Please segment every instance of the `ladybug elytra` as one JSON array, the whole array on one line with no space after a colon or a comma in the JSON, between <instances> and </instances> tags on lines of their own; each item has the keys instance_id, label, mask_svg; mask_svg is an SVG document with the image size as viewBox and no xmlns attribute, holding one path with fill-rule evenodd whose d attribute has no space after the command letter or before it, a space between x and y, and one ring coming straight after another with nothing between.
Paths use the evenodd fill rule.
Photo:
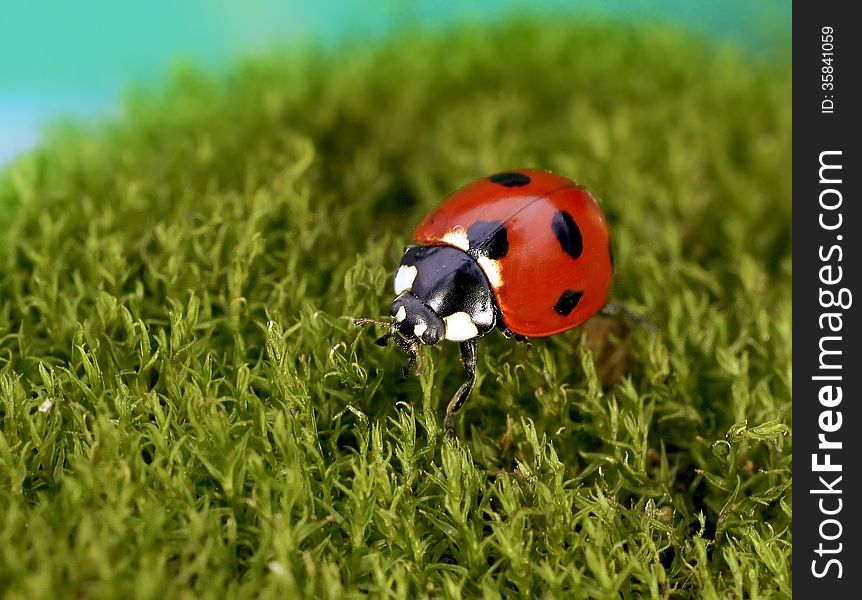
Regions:
<instances>
[{"instance_id":1,"label":"ladybug elytra","mask_svg":"<svg viewBox=\"0 0 862 600\"><path fill-rule=\"evenodd\" d=\"M356 319L356 324L381 323L390 329L376 342L383 347L391 340L410 357L403 369L405 377L417 366L419 344L433 345L443 340L459 342L467 378L448 405L445 424L447 435L454 437L454 415L470 394L475 382L476 340L498 327L505 336L524 341L533 337L545 337L564 332L586 321L605 306L613 273L608 227L599 206L587 190L569 179L541 170L519 170L499 173L472 183L455 192L421 221L413 236L418 245L407 248L394 277L395 298L391 308L391 322L382 323L368 319Z\"/></svg>"}]
</instances>

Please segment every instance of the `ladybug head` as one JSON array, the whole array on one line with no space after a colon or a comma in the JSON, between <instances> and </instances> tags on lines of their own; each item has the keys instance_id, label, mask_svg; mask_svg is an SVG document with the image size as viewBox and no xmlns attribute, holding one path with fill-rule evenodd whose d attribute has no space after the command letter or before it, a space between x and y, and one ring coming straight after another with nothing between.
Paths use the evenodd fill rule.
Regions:
<instances>
[{"instance_id":1,"label":"ladybug head","mask_svg":"<svg viewBox=\"0 0 862 600\"><path fill-rule=\"evenodd\" d=\"M374 342L380 346L386 346L391 339L395 341L398 346L408 352L415 351L420 343L428 345L434 345L444 337L445 327L443 320L433 311L412 294L404 293L395 298L391 310L392 321L387 322L366 318L353 319L356 325L376 324L389 327L389 331Z\"/></svg>"},{"instance_id":2,"label":"ladybug head","mask_svg":"<svg viewBox=\"0 0 862 600\"><path fill-rule=\"evenodd\" d=\"M401 337L409 343L414 341L429 345L437 344L445 335L445 326L443 320L436 313L410 292L404 292L394 299L391 309L392 321L389 334Z\"/></svg>"},{"instance_id":3,"label":"ladybug head","mask_svg":"<svg viewBox=\"0 0 862 600\"><path fill-rule=\"evenodd\" d=\"M431 309L415 296L408 292L403 292L394 300L391 310L392 319L389 323L368 319L354 319L356 325L373 324L385 325L389 327L389 331L375 341L378 346L387 346L390 340L394 341L395 345L410 356L403 369L403 373L406 378L416 364L416 372L421 373L422 369L418 354L420 344L434 345L444 338L445 330L444 321Z\"/></svg>"}]
</instances>

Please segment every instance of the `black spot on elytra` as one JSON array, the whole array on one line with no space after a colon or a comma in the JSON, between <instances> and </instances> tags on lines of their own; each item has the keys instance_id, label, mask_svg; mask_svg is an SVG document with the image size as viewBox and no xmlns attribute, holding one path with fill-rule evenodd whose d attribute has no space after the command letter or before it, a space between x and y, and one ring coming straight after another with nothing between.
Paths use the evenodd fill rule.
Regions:
<instances>
[{"instance_id":1,"label":"black spot on elytra","mask_svg":"<svg viewBox=\"0 0 862 600\"><path fill-rule=\"evenodd\" d=\"M495 221L478 221L468 228L467 234L470 250L494 260L499 260L507 255L509 247L507 231L503 223Z\"/></svg>"},{"instance_id":2,"label":"black spot on elytra","mask_svg":"<svg viewBox=\"0 0 862 600\"><path fill-rule=\"evenodd\" d=\"M488 177L490 181L507 187L520 187L528 184L531 182L531 178L524 174L516 172L501 172Z\"/></svg>"},{"instance_id":3,"label":"black spot on elytra","mask_svg":"<svg viewBox=\"0 0 862 600\"><path fill-rule=\"evenodd\" d=\"M580 230L576 222L568 212L564 211L558 211L553 217L551 226L564 252L565 252L575 259L579 258L583 250L583 242Z\"/></svg>"},{"instance_id":4,"label":"black spot on elytra","mask_svg":"<svg viewBox=\"0 0 862 600\"><path fill-rule=\"evenodd\" d=\"M553 309L562 316L569 316L579 303L579 302L583 295L583 291L565 290L560 296Z\"/></svg>"}]
</instances>

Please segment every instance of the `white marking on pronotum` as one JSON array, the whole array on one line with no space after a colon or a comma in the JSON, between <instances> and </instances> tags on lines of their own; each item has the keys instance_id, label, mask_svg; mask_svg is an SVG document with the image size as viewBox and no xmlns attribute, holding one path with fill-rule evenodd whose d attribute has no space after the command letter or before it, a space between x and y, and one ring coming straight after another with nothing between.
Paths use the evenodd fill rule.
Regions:
<instances>
[{"instance_id":1,"label":"white marking on pronotum","mask_svg":"<svg viewBox=\"0 0 862 600\"><path fill-rule=\"evenodd\" d=\"M400 306L395 316L395 320L398 322L404 321L406 318L406 310L404 306Z\"/></svg>"},{"instance_id":2,"label":"white marking on pronotum","mask_svg":"<svg viewBox=\"0 0 862 600\"><path fill-rule=\"evenodd\" d=\"M428 326L424 323L420 323L414 326L414 333L416 337L421 337L423 333L427 330Z\"/></svg>"},{"instance_id":3,"label":"white marking on pronotum","mask_svg":"<svg viewBox=\"0 0 862 600\"><path fill-rule=\"evenodd\" d=\"M462 226L456 226L442 236L442 241L450 245L460 249L466 252L469 250L469 240L466 232Z\"/></svg>"},{"instance_id":4,"label":"white marking on pronotum","mask_svg":"<svg viewBox=\"0 0 862 600\"><path fill-rule=\"evenodd\" d=\"M395 275L394 285L396 296L411 289L418 272L417 267L410 265L401 265Z\"/></svg>"},{"instance_id":5,"label":"white marking on pronotum","mask_svg":"<svg viewBox=\"0 0 862 600\"><path fill-rule=\"evenodd\" d=\"M503 284L500 265L500 262L481 255L476 259L488 279L493 288L500 288Z\"/></svg>"},{"instance_id":6,"label":"white marking on pronotum","mask_svg":"<svg viewBox=\"0 0 862 600\"><path fill-rule=\"evenodd\" d=\"M444 318L446 329L446 333L445 338L451 341L465 341L474 338L478 335L478 330L470 315L463 311L454 313Z\"/></svg>"},{"instance_id":7,"label":"white marking on pronotum","mask_svg":"<svg viewBox=\"0 0 862 600\"><path fill-rule=\"evenodd\" d=\"M489 327L493 325L495 321L495 315L493 307L489 303L472 314L471 317L475 324Z\"/></svg>"}]
</instances>

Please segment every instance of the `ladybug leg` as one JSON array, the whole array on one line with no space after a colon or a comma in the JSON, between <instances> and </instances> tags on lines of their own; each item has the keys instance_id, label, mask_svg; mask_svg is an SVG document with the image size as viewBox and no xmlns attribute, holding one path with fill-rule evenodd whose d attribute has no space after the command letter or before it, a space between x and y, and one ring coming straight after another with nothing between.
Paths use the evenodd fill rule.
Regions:
<instances>
[{"instance_id":1,"label":"ladybug leg","mask_svg":"<svg viewBox=\"0 0 862 600\"><path fill-rule=\"evenodd\" d=\"M470 340L461 343L460 346L463 364L467 373L467 380L462 384L449 403L447 407L445 422L445 429L447 437L451 439L455 438L454 414L458 411L470 395L475 383L475 373L477 361L476 344L476 340Z\"/></svg>"},{"instance_id":2,"label":"ladybug leg","mask_svg":"<svg viewBox=\"0 0 862 600\"><path fill-rule=\"evenodd\" d=\"M392 338L400 349L408 355L408 359L402 368L402 375L406 380L412 371L416 367L416 373L421 375L424 370L419 360L418 349L418 340L408 340L400 335L393 335Z\"/></svg>"},{"instance_id":3,"label":"ladybug leg","mask_svg":"<svg viewBox=\"0 0 862 600\"><path fill-rule=\"evenodd\" d=\"M524 344L528 348L532 347L532 342L526 337L515 333L510 330L504 325L502 323L502 319L498 317L500 325L498 325L503 335L507 338L511 339L513 338L516 342Z\"/></svg>"},{"instance_id":4,"label":"ladybug leg","mask_svg":"<svg viewBox=\"0 0 862 600\"><path fill-rule=\"evenodd\" d=\"M531 348L532 347L532 343L530 339L524 336L516 334L514 334L514 338L516 342L524 344L527 348Z\"/></svg>"}]
</instances>

